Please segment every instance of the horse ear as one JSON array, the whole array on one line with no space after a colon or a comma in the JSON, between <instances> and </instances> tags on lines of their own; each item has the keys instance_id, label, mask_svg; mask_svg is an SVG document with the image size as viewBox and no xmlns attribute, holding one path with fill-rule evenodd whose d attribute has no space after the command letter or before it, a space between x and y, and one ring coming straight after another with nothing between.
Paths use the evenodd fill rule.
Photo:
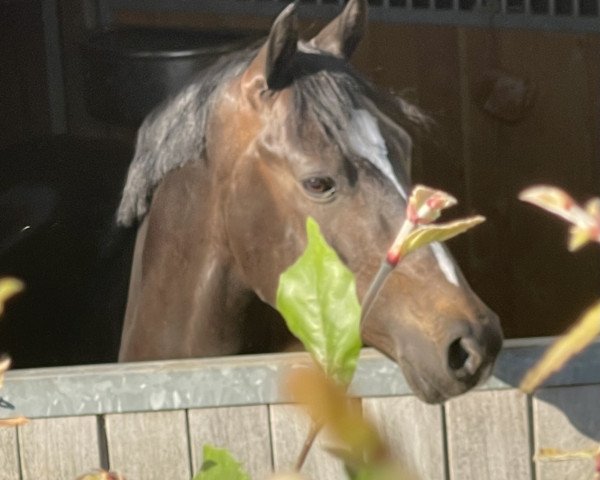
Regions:
<instances>
[{"instance_id":1,"label":"horse ear","mask_svg":"<svg viewBox=\"0 0 600 480\"><path fill-rule=\"evenodd\" d=\"M291 62L297 50L298 38L298 25L296 11L296 1L284 9L276 19L271 29L266 45L265 78L269 88L277 88L286 84L290 78Z\"/></svg>"},{"instance_id":2,"label":"horse ear","mask_svg":"<svg viewBox=\"0 0 600 480\"><path fill-rule=\"evenodd\" d=\"M254 84L257 79L263 80L269 89L278 89L286 85L291 80L291 66L294 55L297 51L298 35L298 30L296 10L296 1L284 9L275 20L271 28L267 41L261 48L256 57L251 63L244 75L247 84Z\"/></svg>"},{"instance_id":3,"label":"horse ear","mask_svg":"<svg viewBox=\"0 0 600 480\"><path fill-rule=\"evenodd\" d=\"M338 57L349 59L361 40L365 32L367 23L368 11L368 4L367 0L349 0L344 10L310 41L311 45L321 50L329 53Z\"/></svg>"}]
</instances>

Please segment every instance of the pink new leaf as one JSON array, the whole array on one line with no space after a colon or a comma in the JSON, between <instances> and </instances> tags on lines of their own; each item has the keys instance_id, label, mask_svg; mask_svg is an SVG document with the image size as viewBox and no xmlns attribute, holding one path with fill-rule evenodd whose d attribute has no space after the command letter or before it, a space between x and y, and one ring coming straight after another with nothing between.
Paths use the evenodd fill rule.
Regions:
<instances>
[{"instance_id":1,"label":"pink new leaf","mask_svg":"<svg viewBox=\"0 0 600 480\"><path fill-rule=\"evenodd\" d=\"M414 224L427 224L436 220L440 217L442 210L455 205L458 201L453 197L445 192L420 185L416 185L412 192L407 207L407 219Z\"/></svg>"},{"instance_id":2,"label":"pink new leaf","mask_svg":"<svg viewBox=\"0 0 600 480\"><path fill-rule=\"evenodd\" d=\"M560 189L552 186L541 185L529 188L521 192L519 198L523 201L530 203L548 211L571 223L570 234L568 248L571 251L575 251L591 241L600 242L600 199L595 198L587 202L585 209L578 205L567 193Z\"/></svg>"}]
</instances>

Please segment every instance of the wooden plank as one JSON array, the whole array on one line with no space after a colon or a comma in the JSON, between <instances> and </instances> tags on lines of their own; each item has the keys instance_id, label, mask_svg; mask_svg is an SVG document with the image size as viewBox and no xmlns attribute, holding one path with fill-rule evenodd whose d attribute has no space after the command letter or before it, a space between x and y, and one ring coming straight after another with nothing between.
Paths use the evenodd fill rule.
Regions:
<instances>
[{"instance_id":1,"label":"wooden plank","mask_svg":"<svg viewBox=\"0 0 600 480\"><path fill-rule=\"evenodd\" d=\"M442 407L435 405L428 405L412 396L391 398L372 398L363 400L363 406L366 416L371 419L377 427L382 437L388 444L394 457L409 471L418 479L446 479L445 466L444 435L443 426Z\"/></svg>"},{"instance_id":2,"label":"wooden plank","mask_svg":"<svg viewBox=\"0 0 600 480\"><path fill-rule=\"evenodd\" d=\"M273 455L274 467L276 471L287 471L291 470L304 443L310 425L308 417L296 406L290 405L275 405L271 407L271 424ZM323 446L328 443L321 432L309 453L303 468L301 472L309 478L328 480L346 479L342 462L323 450Z\"/></svg>"},{"instance_id":3,"label":"wooden plank","mask_svg":"<svg viewBox=\"0 0 600 480\"><path fill-rule=\"evenodd\" d=\"M533 399L534 441L536 453L541 448L553 448L572 451L597 447L600 442L600 413L598 408L600 404L600 385L550 388L539 391ZM536 480L591 480L594 476L594 465L592 460L579 459L565 461L553 462L546 461L536 462Z\"/></svg>"},{"instance_id":4,"label":"wooden plank","mask_svg":"<svg viewBox=\"0 0 600 480\"><path fill-rule=\"evenodd\" d=\"M106 420L107 442L111 469L123 474L127 478L133 480L157 480L167 478L171 480L187 480L191 477L186 417L186 411L153 412L107 415Z\"/></svg>"},{"instance_id":5,"label":"wooden plank","mask_svg":"<svg viewBox=\"0 0 600 480\"><path fill-rule=\"evenodd\" d=\"M197 472L202 464L202 447L206 444L211 444L220 448L227 448L242 465L252 478L266 478L272 469L272 460L270 444L270 433L268 407L264 406L246 406L189 410L188 415L188 420L190 436L193 472Z\"/></svg>"},{"instance_id":6,"label":"wooden plank","mask_svg":"<svg viewBox=\"0 0 600 480\"><path fill-rule=\"evenodd\" d=\"M0 428L0 480L20 480L19 463L17 441L17 428Z\"/></svg>"},{"instance_id":7,"label":"wooden plank","mask_svg":"<svg viewBox=\"0 0 600 480\"><path fill-rule=\"evenodd\" d=\"M474 392L450 401L446 405L447 433L450 480L529 480L531 476L531 455L529 445L529 433L526 395L516 390Z\"/></svg>"},{"instance_id":8,"label":"wooden plank","mask_svg":"<svg viewBox=\"0 0 600 480\"><path fill-rule=\"evenodd\" d=\"M50 471L55 478L71 479L89 471L100 467L100 451L98 443L97 421L95 416L84 416L80 417L71 417L44 419L34 419L28 424L19 428L19 447L22 470L23 480L37 480L48 477Z\"/></svg>"}]
</instances>

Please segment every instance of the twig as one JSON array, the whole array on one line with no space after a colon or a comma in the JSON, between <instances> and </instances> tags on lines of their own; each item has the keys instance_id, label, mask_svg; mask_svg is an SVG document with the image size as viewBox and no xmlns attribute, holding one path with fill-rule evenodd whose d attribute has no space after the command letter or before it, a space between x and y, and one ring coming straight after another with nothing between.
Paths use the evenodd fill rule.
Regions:
<instances>
[{"instance_id":1,"label":"twig","mask_svg":"<svg viewBox=\"0 0 600 480\"><path fill-rule=\"evenodd\" d=\"M295 471L299 472L302 468L313 444L316 438L322 427L322 425L318 425L313 422L308 433L304 443L301 451L297 459L294 469Z\"/></svg>"},{"instance_id":2,"label":"twig","mask_svg":"<svg viewBox=\"0 0 600 480\"><path fill-rule=\"evenodd\" d=\"M376 297L394 267L385 259L381 264L379 269L363 298L361 313L361 324L367 316L370 311Z\"/></svg>"},{"instance_id":3,"label":"twig","mask_svg":"<svg viewBox=\"0 0 600 480\"><path fill-rule=\"evenodd\" d=\"M383 260L377 273L373 279L363 299L361 306L361 324L369 313L374 301L389 275L402 259L399 252L402 244L406 238L416 227L415 223L411 221L407 218L403 223L401 228L396 237L392 245L388 251L384 260Z\"/></svg>"}]
</instances>

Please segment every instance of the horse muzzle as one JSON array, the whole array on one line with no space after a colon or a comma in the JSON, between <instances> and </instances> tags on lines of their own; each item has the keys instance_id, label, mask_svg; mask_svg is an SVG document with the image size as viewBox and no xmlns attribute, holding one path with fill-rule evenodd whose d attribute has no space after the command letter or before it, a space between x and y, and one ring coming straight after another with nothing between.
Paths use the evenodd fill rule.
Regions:
<instances>
[{"instance_id":1,"label":"horse muzzle","mask_svg":"<svg viewBox=\"0 0 600 480\"><path fill-rule=\"evenodd\" d=\"M397 340L378 345L379 335L370 339L364 338L370 345L380 350L400 366L406 379L416 396L428 403L439 403L466 392L487 379L491 374L495 360L502 346L502 334L498 318L495 313L488 311L483 315L479 315L476 323L465 319L436 319L445 326L444 333L438 341L433 340L418 329L411 329L388 337Z\"/></svg>"}]
</instances>

